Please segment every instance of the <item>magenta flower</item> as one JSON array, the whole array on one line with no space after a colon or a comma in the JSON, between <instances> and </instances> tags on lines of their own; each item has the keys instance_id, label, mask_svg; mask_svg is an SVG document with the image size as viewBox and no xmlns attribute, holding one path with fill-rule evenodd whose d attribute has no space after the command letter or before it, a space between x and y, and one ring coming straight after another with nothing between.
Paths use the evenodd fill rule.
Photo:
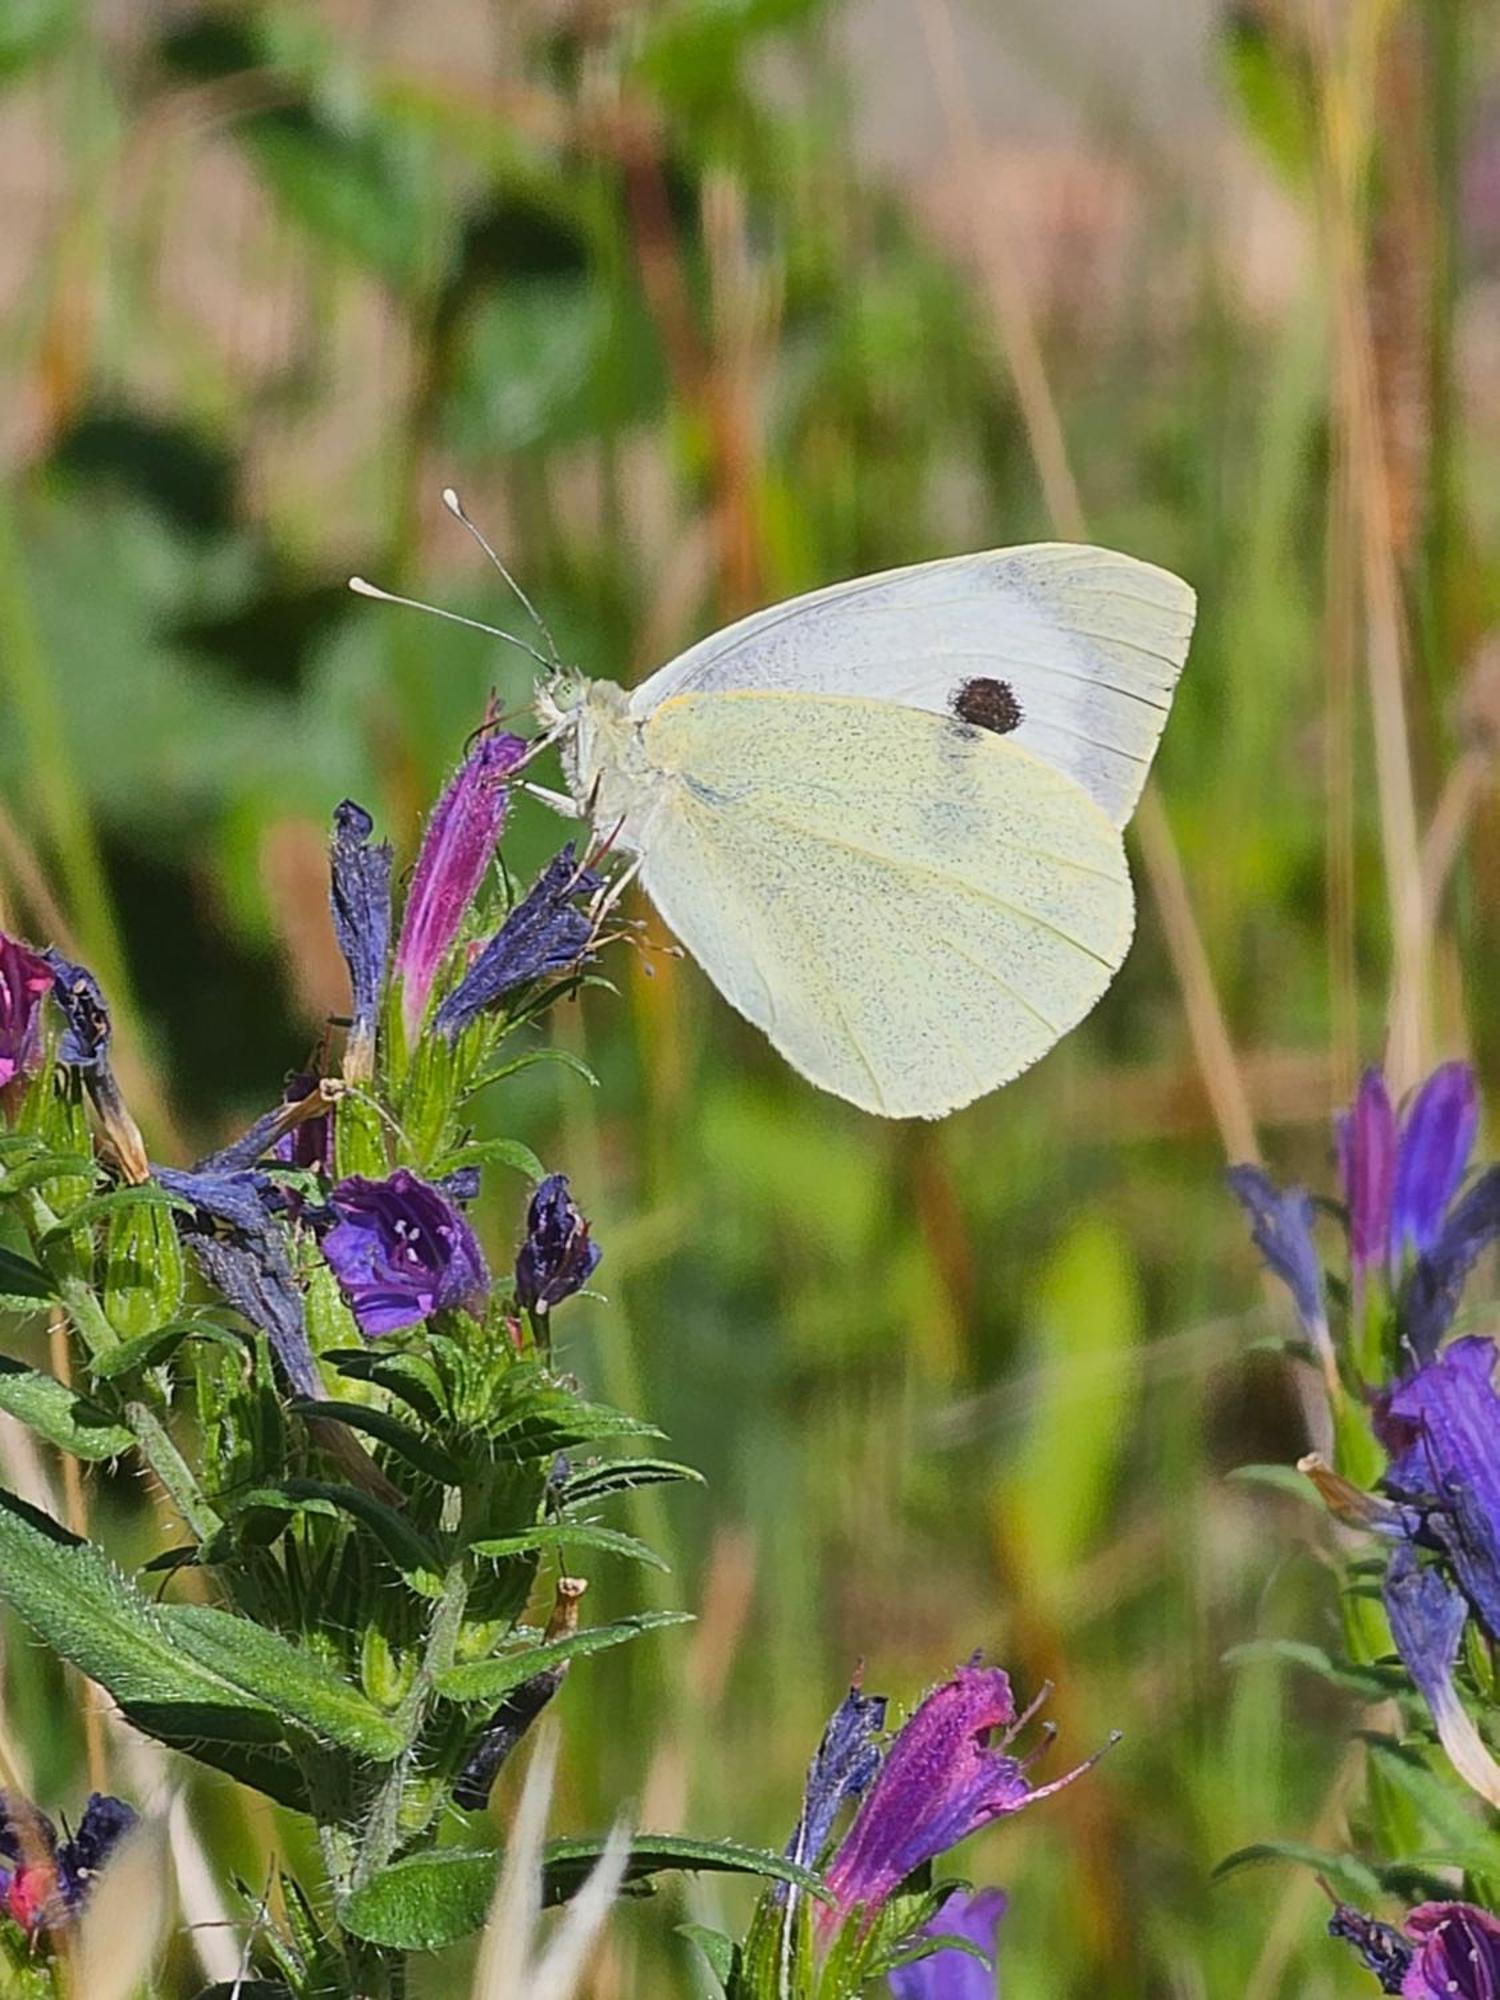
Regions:
<instances>
[{"instance_id":1,"label":"magenta flower","mask_svg":"<svg viewBox=\"0 0 1500 2000\"><path fill-rule=\"evenodd\" d=\"M930 1937L960 1937L984 1953L983 1961L962 1950L944 1949L887 1974L892 2000L996 2000L996 1964L998 1926L1008 1904L1004 1892L994 1888L971 1892L956 1890L949 1896L923 1933Z\"/></svg>"},{"instance_id":2,"label":"magenta flower","mask_svg":"<svg viewBox=\"0 0 1500 2000\"><path fill-rule=\"evenodd\" d=\"M509 774L529 748L525 740L514 735L485 733L452 779L429 819L407 899L394 967L402 982L402 1014L409 1042L414 1040L424 1017L433 983L483 879L506 819Z\"/></svg>"},{"instance_id":3,"label":"magenta flower","mask_svg":"<svg viewBox=\"0 0 1500 2000\"><path fill-rule=\"evenodd\" d=\"M1061 1789L1088 1768L1093 1759L1045 1786L1032 1788L1026 1774L1030 1760L1010 1757L1004 1749L1036 1707L1019 1719L1006 1673L969 1664L928 1694L900 1731L825 1875L834 1903L819 1909L817 1921L826 1936L858 1910L866 1927L906 1876L985 1826Z\"/></svg>"},{"instance_id":4,"label":"magenta flower","mask_svg":"<svg viewBox=\"0 0 1500 2000\"><path fill-rule=\"evenodd\" d=\"M1401 1996L1401 2000L1500 2000L1500 1922L1490 1913L1470 1903L1426 1903L1409 1910L1399 1930L1342 1905L1330 1920L1329 1933L1353 1945L1385 1994Z\"/></svg>"},{"instance_id":5,"label":"magenta flower","mask_svg":"<svg viewBox=\"0 0 1500 2000\"><path fill-rule=\"evenodd\" d=\"M491 1284L480 1246L465 1216L440 1192L402 1167L382 1181L350 1176L332 1190L329 1203L338 1221L323 1237L322 1250L364 1335L374 1338L418 1323L436 1311L480 1302Z\"/></svg>"},{"instance_id":6,"label":"magenta flower","mask_svg":"<svg viewBox=\"0 0 1500 2000\"><path fill-rule=\"evenodd\" d=\"M0 1088L33 1071L40 1056L42 1003L53 985L53 972L47 961L17 941L0 932Z\"/></svg>"}]
</instances>

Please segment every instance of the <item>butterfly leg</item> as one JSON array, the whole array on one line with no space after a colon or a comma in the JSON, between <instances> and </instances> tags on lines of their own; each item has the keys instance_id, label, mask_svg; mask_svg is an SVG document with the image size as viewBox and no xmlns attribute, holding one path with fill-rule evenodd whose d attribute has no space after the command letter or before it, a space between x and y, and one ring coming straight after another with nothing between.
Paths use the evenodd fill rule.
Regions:
<instances>
[{"instance_id":1,"label":"butterfly leg","mask_svg":"<svg viewBox=\"0 0 1500 2000\"><path fill-rule=\"evenodd\" d=\"M571 796L533 783L527 779L520 782L520 789L549 807L563 817L574 819L583 817L583 810Z\"/></svg>"}]
</instances>

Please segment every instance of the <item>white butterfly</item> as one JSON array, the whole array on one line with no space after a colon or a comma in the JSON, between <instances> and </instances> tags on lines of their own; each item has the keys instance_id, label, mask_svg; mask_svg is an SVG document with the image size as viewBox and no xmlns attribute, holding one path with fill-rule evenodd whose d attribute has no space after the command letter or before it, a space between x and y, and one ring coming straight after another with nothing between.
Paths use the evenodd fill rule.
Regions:
<instances>
[{"instance_id":1,"label":"white butterfly","mask_svg":"<svg viewBox=\"0 0 1500 2000\"><path fill-rule=\"evenodd\" d=\"M757 613L700 642L632 690L555 671L537 687L542 727L560 738L572 809L630 856L653 905L727 998L813 1083L877 1115L937 1117L1007 1082L1049 1050L1095 1005L1122 963L1133 931L1134 903L1122 838L1158 743L1191 637L1195 596L1175 575L1123 555L1082 545L1046 544L953 557L835 585Z\"/></svg>"}]
</instances>

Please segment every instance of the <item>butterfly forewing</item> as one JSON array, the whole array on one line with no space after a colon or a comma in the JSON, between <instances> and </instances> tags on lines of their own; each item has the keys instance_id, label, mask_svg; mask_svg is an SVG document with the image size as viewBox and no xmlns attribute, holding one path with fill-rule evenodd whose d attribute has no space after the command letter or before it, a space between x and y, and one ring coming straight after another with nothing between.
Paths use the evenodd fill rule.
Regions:
<instances>
[{"instance_id":1,"label":"butterfly forewing","mask_svg":"<svg viewBox=\"0 0 1500 2000\"><path fill-rule=\"evenodd\" d=\"M737 691L865 696L942 715L952 714L967 682L984 680L1001 686L1019 714L1012 738L1081 786L1118 827L1135 808L1187 651L1194 618L1194 593L1171 573L1112 551L1071 544L1043 544L972 554L878 574L799 597L741 620L681 655L633 691L630 712L643 721L672 695Z\"/></svg>"}]
</instances>

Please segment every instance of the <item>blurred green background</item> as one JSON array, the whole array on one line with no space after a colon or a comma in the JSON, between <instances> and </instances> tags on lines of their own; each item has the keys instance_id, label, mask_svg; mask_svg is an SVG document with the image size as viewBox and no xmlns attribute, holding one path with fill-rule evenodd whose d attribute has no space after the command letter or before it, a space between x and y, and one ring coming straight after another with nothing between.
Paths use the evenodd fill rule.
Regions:
<instances>
[{"instance_id":1,"label":"blurred green background","mask_svg":"<svg viewBox=\"0 0 1500 2000\"><path fill-rule=\"evenodd\" d=\"M982 1645L1024 1686L1055 1678L1056 1768L1125 1731L1091 1780L975 1842L960 1864L1012 1891L1002 1956L1006 1996L1353 1996L1369 1986L1324 1938L1318 1889L1281 1867L1209 1882L1226 1852L1262 1837L1358 1843L1361 1771L1344 1746L1357 1718L1318 1682L1223 1654L1254 1637L1337 1638L1318 1518L1232 1469L1305 1449L1299 1388L1220 1177L1227 1150L1324 1179L1330 1113L1384 1042L1394 977L1398 1068L1464 1051L1496 1075L1500 860L1491 762L1500 706L1500 16L1483 0L1050 0L352 0L213 8L155 0L4 0L0 35L0 922L94 965L124 1016L122 1071L158 1158L189 1159L268 1104L344 995L325 916L324 827L345 793L375 809L404 858L489 689L525 704L528 662L484 638L350 597L349 571L506 625L522 616L438 501L454 483L585 672L630 680L736 610L852 573L957 549L1082 532L1180 570L1201 592L1201 624L1135 850L1141 928L1127 969L1086 1027L1014 1087L937 1127L887 1127L807 1090L654 934L613 956L620 993L559 1011L550 1032L599 1069L598 1092L549 1065L517 1077L493 1115L574 1179L605 1247L606 1304L570 1308L561 1337L589 1386L659 1420L709 1484L645 1498L643 1522L677 1565L659 1591L702 1622L581 1669L568 1686L558 1831L602 1827L628 1797L644 1823L780 1844L794 1819L805 1760L854 1663L903 1701ZM591 1989L599 2000L708 1990L675 1922L742 1918L737 1889L701 1884L622 1912ZM83 1783L77 1691L7 1627L4 1738L45 1803L75 1804ZM275 1830L216 1781L193 1780L194 1823L217 1869L260 1883ZM157 1529L126 1477L86 1495L122 1548L146 1552ZM522 806L505 853L523 879L559 838L556 821ZM490 1191L487 1236L503 1259L525 1195ZM3 1429L8 1483L49 1477ZM464 1989L458 1961L417 1982L430 1997ZM601 1610L641 1588L600 1574Z\"/></svg>"}]
</instances>

